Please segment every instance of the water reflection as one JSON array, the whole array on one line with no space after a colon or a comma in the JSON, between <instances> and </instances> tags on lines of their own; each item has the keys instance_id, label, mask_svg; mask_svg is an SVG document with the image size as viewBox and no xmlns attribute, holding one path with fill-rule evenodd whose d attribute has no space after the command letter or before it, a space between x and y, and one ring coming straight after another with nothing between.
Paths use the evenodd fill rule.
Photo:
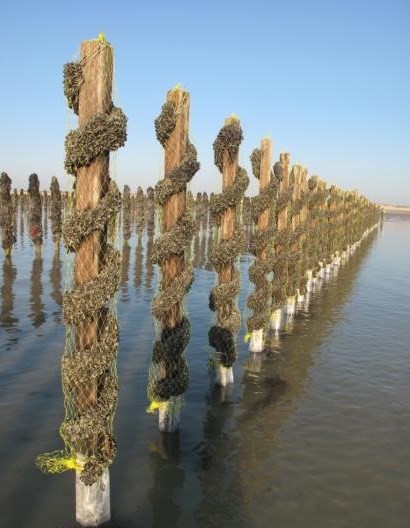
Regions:
<instances>
[{"instance_id":1,"label":"water reflection","mask_svg":"<svg viewBox=\"0 0 410 528\"><path fill-rule=\"evenodd\" d=\"M46 320L45 307L42 301L43 287L42 283L43 261L41 254L36 252L32 262L32 269L30 279L30 302L31 310L29 316L32 321L32 325L36 328L39 328Z\"/></svg>"},{"instance_id":2,"label":"water reflection","mask_svg":"<svg viewBox=\"0 0 410 528\"><path fill-rule=\"evenodd\" d=\"M241 483L238 477L237 467L234 463L233 455L238 451L238 437L234 432L232 425L235 413L235 405L230 399L229 394L231 387L222 387L214 385L210 390L207 400L208 409L203 424L203 441L195 446L194 452L199 457L200 465L198 478L201 486L201 501L195 511L195 521L196 525L204 528L225 526L227 522L239 527L245 527L249 526L246 512L244 507L246 499L243 495Z\"/></svg>"},{"instance_id":3,"label":"water reflection","mask_svg":"<svg viewBox=\"0 0 410 528\"><path fill-rule=\"evenodd\" d=\"M13 289L17 274L17 270L13 262L11 257L4 259L2 273L2 285L0 293L1 303L0 326L5 328L7 332L12 333L20 320L13 315L15 295Z\"/></svg>"},{"instance_id":4,"label":"water reflection","mask_svg":"<svg viewBox=\"0 0 410 528\"><path fill-rule=\"evenodd\" d=\"M155 231L155 223L151 223L147 225L147 241L146 250L145 271L145 275L144 284L146 292L152 292L152 282L154 274L154 269L151 258L152 254Z\"/></svg>"},{"instance_id":5,"label":"water reflection","mask_svg":"<svg viewBox=\"0 0 410 528\"><path fill-rule=\"evenodd\" d=\"M138 235L135 258L134 277L134 285L136 290L137 296L140 294L141 285L142 281L143 261L143 252L142 235L139 231ZM152 248L152 241L151 243L151 250Z\"/></svg>"},{"instance_id":6,"label":"water reflection","mask_svg":"<svg viewBox=\"0 0 410 528\"><path fill-rule=\"evenodd\" d=\"M228 522L236 526L255 526L263 520L259 507L260 501L267 501L270 509L273 498L276 467L276 455L279 448L279 433L285 422L298 406L298 401L306 395L309 388L309 373L321 344L343 314L342 307L350 298L360 269L375 235L371 235L350 260L348 265L340 269L338 278L326 284L310 305L309 313L302 313L294 319L294 331L277 342L276 349L263 355L259 353L262 368L254 369L248 360L245 365L242 383L243 392L238 404L215 388L208 398L203 441L195 447L195 453L199 456L201 463L196 472L201 485L201 500L194 515L198 526L221 526ZM266 519L266 526L272 522Z\"/></svg>"},{"instance_id":7,"label":"water reflection","mask_svg":"<svg viewBox=\"0 0 410 528\"><path fill-rule=\"evenodd\" d=\"M61 313L61 308L63 299L62 290L62 263L60 258L60 254L59 245L54 246L54 251L51 270L50 271L49 277L52 288L50 295L51 297L58 307L59 308L52 313L55 322L59 324L62 322Z\"/></svg>"},{"instance_id":8,"label":"water reflection","mask_svg":"<svg viewBox=\"0 0 410 528\"><path fill-rule=\"evenodd\" d=\"M165 527L176 527L180 525L182 514L181 508L179 504L179 495L185 483L185 470L180 467L180 448L179 433L172 434L174 435L164 434L159 435L157 443L150 446L150 462L151 470L153 475L154 483L148 494L148 499L151 505L153 514L153 518L151 526L160 528Z\"/></svg>"}]
</instances>

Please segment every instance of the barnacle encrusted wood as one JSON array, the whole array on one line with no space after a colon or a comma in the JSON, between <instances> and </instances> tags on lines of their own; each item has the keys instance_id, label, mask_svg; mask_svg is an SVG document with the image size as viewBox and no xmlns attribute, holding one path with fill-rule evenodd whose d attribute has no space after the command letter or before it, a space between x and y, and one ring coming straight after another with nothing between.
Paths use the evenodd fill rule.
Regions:
<instances>
[{"instance_id":1,"label":"barnacle encrusted wood","mask_svg":"<svg viewBox=\"0 0 410 528\"><path fill-rule=\"evenodd\" d=\"M37 174L33 173L29 177L28 198L29 202L28 207L28 224L30 237L34 244L34 245L38 247L42 245L43 238L42 219L42 201L39 188L40 186L39 180Z\"/></svg>"},{"instance_id":2,"label":"barnacle encrusted wood","mask_svg":"<svg viewBox=\"0 0 410 528\"><path fill-rule=\"evenodd\" d=\"M14 230L14 224L13 220L14 214L14 210L10 194L11 184L11 180L6 172L2 172L0 178L0 225L2 241L2 246L7 256L10 256L13 245L16 241Z\"/></svg>"},{"instance_id":3,"label":"barnacle encrusted wood","mask_svg":"<svg viewBox=\"0 0 410 528\"><path fill-rule=\"evenodd\" d=\"M56 176L53 175L50 187L50 215L53 238L55 243L59 243L60 237L62 233L62 204L61 193L58 180L57 180Z\"/></svg>"},{"instance_id":4,"label":"barnacle encrusted wood","mask_svg":"<svg viewBox=\"0 0 410 528\"><path fill-rule=\"evenodd\" d=\"M148 398L152 401L166 402L171 398L179 396L186 390L189 380L189 370L183 353L189 340L189 323L183 312L182 302L192 283L194 276L191 264L187 262L188 253L195 230L195 222L186 206L186 187L199 168L196 149L188 139L189 94L185 91L177 88L168 92L167 101L162 107L161 114L155 121L156 137L165 149L165 177L155 185L155 203L162 208L163 225L161 235L155 240L150 262L160 265L162 272L162 279L152 303L152 314L161 324L160 338L155 342L149 375Z\"/></svg>"},{"instance_id":5,"label":"barnacle encrusted wood","mask_svg":"<svg viewBox=\"0 0 410 528\"><path fill-rule=\"evenodd\" d=\"M221 194L212 196L210 203L210 213L213 220L220 228L221 236L218 242L214 243L210 255L210 260L219 277L218 285L211 290L210 297L210 309L217 312L217 324L211 327L209 334L209 344L216 349L217 357L224 367L231 367L236 359L236 350L234 336L240 326L240 313L235 301L240 287L240 278L234 264L237 258L243 249L245 237L240 224L240 208L249 180L245 170L239 166L237 161L239 149L243 136L239 120L233 117L228 119L218 134L213 146L215 164L223 175L224 179L223 190Z\"/></svg>"},{"instance_id":6,"label":"barnacle encrusted wood","mask_svg":"<svg viewBox=\"0 0 410 528\"><path fill-rule=\"evenodd\" d=\"M271 313L271 306L272 286L271 281L265 276L272 271L273 263L273 238L275 231L274 205L277 192L277 183L272 173L271 166L271 141L267 138L261 141L261 149L254 149L251 159L254 175L260 182L260 191L258 196L254 198L252 214L256 229L251 239L250 250L256 257L249 269L249 276L254 285L254 292L250 294L247 300L247 307L255 312L247 320L248 332L261 329L267 330Z\"/></svg>"},{"instance_id":7,"label":"barnacle encrusted wood","mask_svg":"<svg viewBox=\"0 0 410 528\"><path fill-rule=\"evenodd\" d=\"M277 231L274 238L274 245L275 257L272 269L274 274L274 279L272 283L272 303L271 307L272 311L280 308L286 299L286 290L288 278L289 239L290 231L288 228L288 212L287 210L291 200L293 189L289 184L289 170L290 156L286 153L281 153L279 161L274 164L274 174L277 181L278 189L278 193L276 201L276 215Z\"/></svg>"},{"instance_id":8,"label":"barnacle encrusted wood","mask_svg":"<svg viewBox=\"0 0 410 528\"><path fill-rule=\"evenodd\" d=\"M69 107L79 114L80 128L68 134L66 141L66 170L75 176L75 207L63 226L63 237L67 250L75 253L74 281L72 289L66 292L63 299L64 320L67 326L67 344L62 363L62 376L65 399L66 415L59 431L66 445L66 453L59 456L81 457L81 465L77 460L74 466L80 472L80 480L87 485L93 485L115 456L116 446L112 430L113 414L117 403L118 387L115 366L118 344L118 324L109 304L118 288L121 275L121 255L112 245L108 235L121 206L121 196L114 182L110 179L108 170L109 152L124 144L126 137L126 118L121 110L113 106L111 98L111 87L113 67L113 54L111 46L104 40L82 42L82 58L79 63L66 65L64 69L64 88ZM43 455L38 462L46 468L48 459Z\"/></svg>"}]
</instances>

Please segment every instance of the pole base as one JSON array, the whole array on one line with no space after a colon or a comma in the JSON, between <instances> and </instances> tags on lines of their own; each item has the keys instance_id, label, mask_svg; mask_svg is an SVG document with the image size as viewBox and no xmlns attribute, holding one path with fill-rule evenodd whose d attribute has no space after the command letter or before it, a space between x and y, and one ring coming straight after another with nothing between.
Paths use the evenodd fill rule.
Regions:
<instances>
[{"instance_id":1,"label":"pole base","mask_svg":"<svg viewBox=\"0 0 410 528\"><path fill-rule=\"evenodd\" d=\"M158 415L158 423L160 432L173 433L179 429L180 421L181 395L166 402L162 403L159 408Z\"/></svg>"},{"instance_id":2,"label":"pole base","mask_svg":"<svg viewBox=\"0 0 410 528\"><path fill-rule=\"evenodd\" d=\"M270 318L270 328L276 332L279 332L281 325L282 315L282 311L280 308L273 311Z\"/></svg>"},{"instance_id":3,"label":"pole base","mask_svg":"<svg viewBox=\"0 0 410 528\"><path fill-rule=\"evenodd\" d=\"M260 329L252 331L251 336L249 347L249 352L258 353L262 352L264 348L263 331L263 329Z\"/></svg>"},{"instance_id":4,"label":"pole base","mask_svg":"<svg viewBox=\"0 0 410 528\"><path fill-rule=\"evenodd\" d=\"M296 310L296 296L291 296L287 298L286 305L286 315L294 315Z\"/></svg>"},{"instance_id":5,"label":"pole base","mask_svg":"<svg viewBox=\"0 0 410 528\"><path fill-rule=\"evenodd\" d=\"M233 371L233 367L225 367L220 363L216 365L215 370L215 384L224 387L234 383Z\"/></svg>"},{"instance_id":6,"label":"pole base","mask_svg":"<svg viewBox=\"0 0 410 528\"><path fill-rule=\"evenodd\" d=\"M109 470L105 469L101 477L91 486L86 486L79 478L80 474L76 471L76 479L75 483L76 493L76 520L81 526L88 527L95 527L107 522L111 519L110 502L110 485Z\"/></svg>"}]
</instances>

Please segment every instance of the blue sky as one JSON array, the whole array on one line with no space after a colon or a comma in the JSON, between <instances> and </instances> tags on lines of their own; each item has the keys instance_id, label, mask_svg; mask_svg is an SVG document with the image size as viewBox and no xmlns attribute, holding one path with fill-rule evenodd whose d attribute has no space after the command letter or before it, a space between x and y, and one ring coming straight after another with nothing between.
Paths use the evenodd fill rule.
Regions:
<instances>
[{"instance_id":1,"label":"blue sky","mask_svg":"<svg viewBox=\"0 0 410 528\"><path fill-rule=\"evenodd\" d=\"M63 187L68 188L69 180L64 171L64 136L77 123L66 106L62 86L62 64L75 58L81 41L94 38L102 31L115 48L116 68L115 103L123 108L129 120L127 145L114 156L113 172L120 186L128 182L132 190L154 184L162 175L162 149L155 137L153 121L158 114L168 89L180 82L191 94L191 138L197 146L201 169L190 186L193 191L219 191L222 179L213 163L212 143L225 118L234 112L241 120L245 138L241 150L241 164L250 171L249 154L268 133L273 139L275 160L281 151L290 151L292 161L308 166L310 172L345 189L358 189L372 200L410 205L410 104L409 100L410 4L408 0L321 0L246 1L242 0L130 1L32 1L0 0L0 55L2 75L0 85L0 170L8 171L15 187L26 187L30 172L37 172L44 187L48 187L52 175L57 175ZM251 176L250 195L257 191L257 181Z\"/></svg>"}]
</instances>

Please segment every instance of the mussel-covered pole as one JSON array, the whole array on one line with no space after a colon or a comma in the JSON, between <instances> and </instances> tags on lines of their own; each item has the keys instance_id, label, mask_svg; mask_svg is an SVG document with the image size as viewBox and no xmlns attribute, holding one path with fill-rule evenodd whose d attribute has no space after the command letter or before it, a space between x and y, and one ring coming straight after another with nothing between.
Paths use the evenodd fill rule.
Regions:
<instances>
[{"instance_id":1,"label":"mussel-covered pole","mask_svg":"<svg viewBox=\"0 0 410 528\"><path fill-rule=\"evenodd\" d=\"M189 322L184 312L183 299L190 287L193 280L193 268L187 257L195 229L194 222L186 207L186 196L187 186L199 168L195 146L188 140L190 97L188 92L178 87L168 91L167 99L155 124L157 138L165 149L165 177L155 185L155 203L163 209L162 235L155 241L151 260L161 266L162 276L159 290L152 303L152 315L160 322L161 328L159 339L155 342L149 376L148 395L151 410L157 408L159 412L159 430L166 432L175 432L179 426L181 398L189 383L189 372L184 352L189 340L190 332Z\"/></svg>"},{"instance_id":2,"label":"mussel-covered pole","mask_svg":"<svg viewBox=\"0 0 410 528\"><path fill-rule=\"evenodd\" d=\"M60 240L62 232L62 204L61 193L58 180L55 175L54 177L53 175L50 187L50 216L54 247L57 251L59 250Z\"/></svg>"},{"instance_id":3,"label":"mussel-covered pole","mask_svg":"<svg viewBox=\"0 0 410 528\"><path fill-rule=\"evenodd\" d=\"M65 453L56 459L44 455L38 459L39 466L49 470L60 471L71 468L76 470L76 519L82 526L96 526L110 519L110 492L108 467L115 457L116 447L112 426L118 391L115 364L118 346L118 323L109 303L119 286L121 274L121 258L108 239L107 233L121 207L121 195L109 175L109 153L123 145L126 139L126 118L122 110L114 106L112 101L113 49L104 38L82 42L80 62L66 64L64 68L64 89L69 105L79 117L79 128L69 133L66 139L66 170L75 177L75 207L64 223L63 236L67 250L75 253L73 289L65 293L63 302L64 318L67 328L66 348L62 362L62 376L66 413L60 432L66 447Z\"/></svg>"},{"instance_id":4,"label":"mussel-covered pole","mask_svg":"<svg viewBox=\"0 0 410 528\"><path fill-rule=\"evenodd\" d=\"M107 304L118 288L120 280L120 256L107 241L107 228L120 209L120 193L109 175L109 151L117 149L126 142L126 118L120 109L112 105L113 49L105 40L94 40L81 43L81 62L65 68L65 91L71 107L78 111L79 129L69 134L66 140L66 169L76 176L75 195L75 210L70 222L64 226L66 247L75 252L75 289L64 298L64 312L66 323L75 326L75 346L74 357L68 357L64 375L67 383L72 382L76 393L76 417L67 420L61 430L74 441L76 451L84 460L84 469L76 472L76 516L79 523L86 526L90 521L100 525L110 517L108 465L114 460L116 449L110 425L116 404L118 389L116 377L111 373L111 365L115 362L118 345L118 324L114 315L108 312ZM88 428L86 416L94 417L95 427ZM77 369L88 372L88 376L78 377L74 374ZM86 353L92 357L87 358L90 365L86 367Z\"/></svg>"},{"instance_id":5,"label":"mussel-covered pole","mask_svg":"<svg viewBox=\"0 0 410 528\"><path fill-rule=\"evenodd\" d=\"M288 259L289 241L288 218L288 208L290 204L292 195L292 188L289 188L289 174L290 154L281 152L279 161L274 164L274 173L277 181L278 189L278 193L276 199L276 218L277 232L274 238L274 255L272 291L272 304L271 327L277 332L279 331L281 324L282 307L286 299L286 295L288 279Z\"/></svg>"},{"instance_id":6,"label":"mussel-covered pole","mask_svg":"<svg viewBox=\"0 0 410 528\"><path fill-rule=\"evenodd\" d=\"M125 243L130 239L131 235L131 194L129 185L124 185L123 192L123 238Z\"/></svg>"},{"instance_id":7,"label":"mussel-covered pole","mask_svg":"<svg viewBox=\"0 0 410 528\"><path fill-rule=\"evenodd\" d=\"M301 254L300 261L300 273L299 282L297 290L298 294L298 302L301 302L305 300L305 296L307 292L307 271L309 267L308 253L309 249L308 247L309 241L309 227L308 200L308 184L307 179L308 169L305 167L301 167L301 200L300 221L301 229L299 241Z\"/></svg>"},{"instance_id":8,"label":"mussel-covered pole","mask_svg":"<svg viewBox=\"0 0 410 528\"><path fill-rule=\"evenodd\" d=\"M42 217L42 202L39 188L40 186L37 174L33 173L29 176L28 199L28 224L30 237L35 247L35 252L40 254L43 240Z\"/></svg>"},{"instance_id":9,"label":"mussel-covered pole","mask_svg":"<svg viewBox=\"0 0 410 528\"><path fill-rule=\"evenodd\" d=\"M259 195L254 198L252 214L255 225L255 231L252 238L250 250L255 256L255 260L249 269L249 278L255 285L255 291L248 297L247 306L255 313L247 320L248 331L251 335L249 348L250 352L262 352L264 348L271 312L272 283L266 276L272 272L273 260L273 239L276 229L274 214L274 206L277 190L276 180L272 173L272 142L268 137L261 141L260 148L254 150L251 156L252 167L254 176L259 180Z\"/></svg>"},{"instance_id":10,"label":"mussel-covered pole","mask_svg":"<svg viewBox=\"0 0 410 528\"><path fill-rule=\"evenodd\" d=\"M12 247L16 240L14 224L14 213L11 194L10 192L11 188L11 180L7 173L2 172L0 178L0 227L1 231L2 247L7 258L11 256Z\"/></svg>"},{"instance_id":11,"label":"mussel-covered pole","mask_svg":"<svg viewBox=\"0 0 410 528\"><path fill-rule=\"evenodd\" d=\"M240 275L235 266L235 262L244 247L244 233L241 225L240 212L242 200L249 181L246 171L238 164L239 148L243 138L242 130L239 120L232 116L226 120L213 145L214 151L215 164L222 174L222 193L213 197L210 206L210 213L219 227L219 241L214 244L210 256L211 263L218 274L218 285L213 288L210 295L210 309L217 312L217 324L211 327L209 334L209 343L216 350L215 365L215 379L216 383L223 386L233 382L233 373L232 368L237 356L235 335L239 328L241 321L240 314L236 301L240 288Z\"/></svg>"},{"instance_id":12,"label":"mussel-covered pole","mask_svg":"<svg viewBox=\"0 0 410 528\"><path fill-rule=\"evenodd\" d=\"M286 314L291 315L295 314L297 290L299 284L301 273L300 259L301 257L299 240L300 236L300 218L299 214L301 209L302 200L301 199L301 165L293 165L291 172L292 198L289 210L288 225L289 223L288 249L289 247L288 268L287 294L286 307Z\"/></svg>"}]
</instances>

